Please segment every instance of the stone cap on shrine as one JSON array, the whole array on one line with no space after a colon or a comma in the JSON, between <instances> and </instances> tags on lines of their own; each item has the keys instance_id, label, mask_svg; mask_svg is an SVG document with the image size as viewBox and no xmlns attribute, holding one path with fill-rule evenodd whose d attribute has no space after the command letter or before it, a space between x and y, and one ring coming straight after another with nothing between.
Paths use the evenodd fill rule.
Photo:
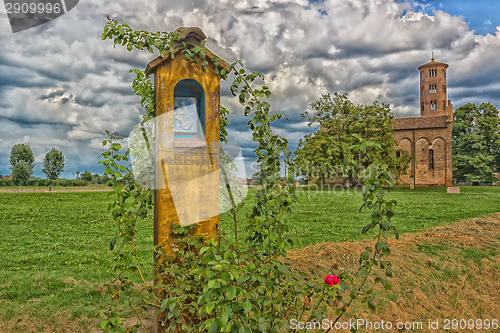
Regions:
<instances>
[{"instance_id":1,"label":"stone cap on shrine","mask_svg":"<svg viewBox=\"0 0 500 333\"><path fill-rule=\"evenodd\" d=\"M184 41L188 43L193 47L200 46L202 42L206 40L206 36L202 30L198 27L180 27L175 30L176 33L179 33L179 40ZM147 66L145 71L147 75L151 74L155 71L157 67L163 63L172 59L169 51L163 57L161 56L158 57L149 62ZM200 47L205 54L207 59L212 63L214 59L219 58L218 65L224 69L229 73L230 71L228 63L219 57L218 57L211 51L205 47ZM174 48L174 56L182 50L179 46Z\"/></svg>"}]
</instances>

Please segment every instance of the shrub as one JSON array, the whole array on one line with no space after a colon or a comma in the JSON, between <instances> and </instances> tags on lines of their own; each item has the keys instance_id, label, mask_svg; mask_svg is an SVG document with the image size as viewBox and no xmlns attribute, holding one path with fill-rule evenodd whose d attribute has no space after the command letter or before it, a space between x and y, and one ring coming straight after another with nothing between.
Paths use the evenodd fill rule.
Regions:
<instances>
[{"instance_id":1,"label":"shrub","mask_svg":"<svg viewBox=\"0 0 500 333\"><path fill-rule=\"evenodd\" d=\"M25 183L26 186L38 186L38 179L28 179Z\"/></svg>"},{"instance_id":2,"label":"shrub","mask_svg":"<svg viewBox=\"0 0 500 333\"><path fill-rule=\"evenodd\" d=\"M12 179L0 179L0 186L14 186L14 183Z\"/></svg>"},{"instance_id":3,"label":"shrub","mask_svg":"<svg viewBox=\"0 0 500 333\"><path fill-rule=\"evenodd\" d=\"M47 179L39 179L38 182L38 186L50 186L52 183L52 181Z\"/></svg>"}]
</instances>

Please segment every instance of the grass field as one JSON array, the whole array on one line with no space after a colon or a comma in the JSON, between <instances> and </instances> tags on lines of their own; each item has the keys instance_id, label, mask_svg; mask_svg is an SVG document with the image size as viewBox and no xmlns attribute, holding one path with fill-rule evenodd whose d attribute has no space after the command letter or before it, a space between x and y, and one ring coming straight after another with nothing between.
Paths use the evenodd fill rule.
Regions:
<instances>
[{"instance_id":1,"label":"grass field","mask_svg":"<svg viewBox=\"0 0 500 333\"><path fill-rule=\"evenodd\" d=\"M294 247L302 247L322 242L354 241L362 238L360 231L369 219L369 211L357 212L362 203L360 190L322 189L314 189L310 191L305 187L297 189L298 198L294 212L286 217L291 227L291 235L294 242ZM396 189L388 194L386 198L396 200L398 204L393 222L398 229L400 233L421 231L430 227L472 217L478 217L500 211L500 187L461 187L461 194L447 194L445 186L436 188ZM230 235L234 234L234 228L228 216L224 215L220 227ZM243 216L247 212L244 208L239 214ZM252 200L251 191L248 200ZM365 237L371 237L368 233Z\"/></svg>"},{"instance_id":2,"label":"grass field","mask_svg":"<svg viewBox=\"0 0 500 333\"><path fill-rule=\"evenodd\" d=\"M110 262L109 245L114 233L113 220L108 217L107 208L111 193L105 192L88 192L84 193L0 193L0 315L9 318L19 315L19 312L28 313L36 312L36 318L50 318L54 313L71 308L71 318L92 318L108 300L101 297L100 286L111 279L107 271ZM141 256L152 264L149 248L153 241L153 226L142 220L137 237L144 246Z\"/></svg>"},{"instance_id":3,"label":"grass field","mask_svg":"<svg viewBox=\"0 0 500 333\"><path fill-rule=\"evenodd\" d=\"M67 319L83 326L96 322L95 316L109 300L104 287L110 277L107 271L110 262L109 245L114 233L113 220L108 216L107 206L112 194L108 192L54 193L0 193L0 319L6 320L32 318L37 322L35 331L42 331L45 326L56 325L55 314L65 313ZM500 188L486 187L461 187L462 194L447 194L445 188L418 189L413 191L402 189L391 192L389 197L398 201L397 213L393 221L401 233L419 231L432 226L444 224L465 218L478 217L500 211ZM292 227L292 236L296 248L322 242L354 241L361 238L360 231L368 217L367 212L357 213L362 200L359 194L351 192L306 191L301 189L294 213L286 217ZM139 221L136 243L140 250L140 256L150 269L148 279L152 279L153 220ZM221 230L232 236L232 222L226 214L221 219ZM21 325L18 332L24 331ZM244 208L239 214L245 214ZM247 200L252 201L251 194Z\"/></svg>"}]
</instances>

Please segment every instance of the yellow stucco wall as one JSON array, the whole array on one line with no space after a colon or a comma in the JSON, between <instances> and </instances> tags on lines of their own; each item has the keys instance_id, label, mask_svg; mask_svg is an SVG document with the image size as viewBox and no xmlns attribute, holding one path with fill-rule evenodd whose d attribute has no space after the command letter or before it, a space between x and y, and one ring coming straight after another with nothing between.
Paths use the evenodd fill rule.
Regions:
<instances>
[{"instance_id":1,"label":"yellow stucco wall","mask_svg":"<svg viewBox=\"0 0 500 333\"><path fill-rule=\"evenodd\" d=\"M161 245L167 254L171 254L171 223L179 224L180 214L190 214L196 216L208 216L216 209L218 213L219 195L219 180L218 182L220 127L220 76L213 73L213 65L209 66L205 74L201 69L201 65L190 62L184 60L182 54L177 54L175 59L168 59L155 68L156 116L157 121L155 125L157 161L156 173L157 187L155 202L155 245ZM185 79L194 79L202 86L205 98L205 119L200 119L204 124L204 134L206 146L191 148L186 152L186 148L179 147L173 137L174 125L174 89L177 83ZM207 234L214 237L218 230L218 214L200 222L196 234ZM173 191L172 183L177 183L177 192ZM182 211L175 208L183 206ZM177 195L181 190L183 196ZM198 180L197 186L192 184ZM204 185L200 187L200 181ZM182 139L188 141L191 139Z\"/></svg>"}]
</instances>

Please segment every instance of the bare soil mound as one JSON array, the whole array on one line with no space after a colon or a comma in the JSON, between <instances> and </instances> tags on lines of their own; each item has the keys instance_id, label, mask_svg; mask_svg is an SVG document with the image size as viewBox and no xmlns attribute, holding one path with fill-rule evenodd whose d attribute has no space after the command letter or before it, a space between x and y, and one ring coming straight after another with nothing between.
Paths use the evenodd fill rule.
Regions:
<instances>
[{"instance_id":1,"label":"bare soil mound","mask_svg":"<svg viewBox=\"0 0 500 333\"><path fill-rule=\"evenodd\" d=\"M352 310L361 318L375 322L385 321L398 322L423 322L423 330L406 330L408 331L431 332L444 331L446 319L469 320L500 320L500 212L486 217L463 220L446 226L434 227L423 233L409 234L402 235L399 240L393 238L389 240L392 252L389 258L393 266L394 276L390 280L394 288L390 291L381 291L376 312L369 312L356 306ZM351 271L357 267L359 255L367 246L373 245L373 241L368 241L336 243L322 243L288 252L288 259L292 266L303 273L318 277L343 271ZM439 330L427 328L429 320L434 321L439 320ZM494 329L479 329L465 329L470 332L478 331L487 332ZM452 330L450 325L450 332L463 332L463 329ZM367 328L359 331L375 331Z\"/></svg>"}]
</instances>

